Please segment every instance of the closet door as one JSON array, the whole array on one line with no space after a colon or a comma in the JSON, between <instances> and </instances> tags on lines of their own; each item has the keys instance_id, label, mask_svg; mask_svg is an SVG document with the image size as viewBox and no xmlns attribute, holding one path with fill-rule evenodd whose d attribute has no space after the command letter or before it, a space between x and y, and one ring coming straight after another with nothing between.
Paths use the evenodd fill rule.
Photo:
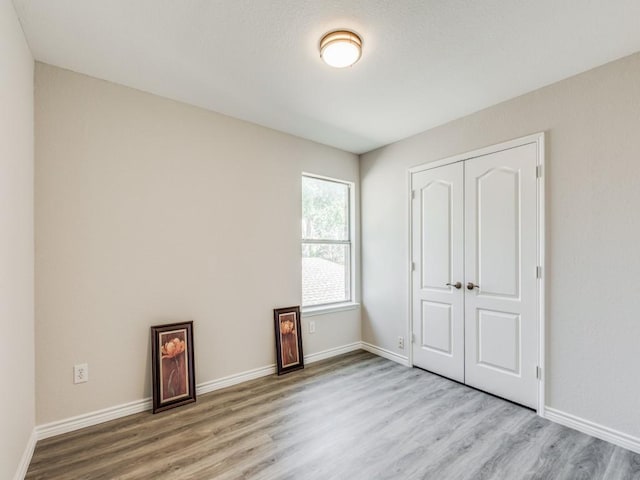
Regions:
<instances>
[{"instance_id":1,"label":"closet door","mask_svg":"<svg viewBox=\"0 0 640 480\"><path fill-rule=\"evenodd\" d=\"M464 322L463 253L464 168L461 162L412 174L412 255L413 261L412 288L413 361L414 365L459 381L464 382Z\"/></svg>"},{"instance_id":2,"label":"closet door","mask_svg":"<svg viewBox=\"0 0 640 480\"><path fill-rule=\"evenodd\" d=\"M536 177L537 145L532 143L465 161L465 383L535 409L537 405L537 384L536 373L538 344L537 321L537 202Z\"/></svg>"}]
</instances>

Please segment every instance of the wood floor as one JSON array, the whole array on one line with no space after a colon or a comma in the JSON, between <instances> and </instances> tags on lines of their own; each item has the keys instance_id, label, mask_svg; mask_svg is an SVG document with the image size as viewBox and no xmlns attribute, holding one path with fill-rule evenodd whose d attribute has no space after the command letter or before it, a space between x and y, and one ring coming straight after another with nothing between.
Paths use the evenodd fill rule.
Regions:
<instances>
[{"instance_id":1,"label":"wood floor","mask_svg":"<svg viewBox=\"0 0 640 480\"><path fill-rule=\"evenodd\" d=\"M295 479L299 480L330 479L506 479L640 479L640 455L545 420L532 411L418 369L410 369L361 351L310 365L303 370L280 377L266 377L199 397L197 403L155 415L142 413L38 442L26 479L102 479Z\"/></svg>"}]
</instances>

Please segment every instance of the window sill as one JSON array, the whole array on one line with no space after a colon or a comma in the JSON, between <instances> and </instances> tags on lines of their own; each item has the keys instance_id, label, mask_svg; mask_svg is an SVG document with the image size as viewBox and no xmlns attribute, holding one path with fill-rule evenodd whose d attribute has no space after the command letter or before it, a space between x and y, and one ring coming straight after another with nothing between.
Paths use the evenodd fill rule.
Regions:
<instances>
[{"instance_id":1,"label":"window sill","mask_svg":"<svg viewBox=\"0 0 640 480\"><path fill-rule=\"evenodd\" d=\"M301 317L308 317L339 312L353 310L360 308L360 304L355 302L346 302L342 303L322 306L314 307L304 307L301 311Z\"/></svg>"}]
</instances>

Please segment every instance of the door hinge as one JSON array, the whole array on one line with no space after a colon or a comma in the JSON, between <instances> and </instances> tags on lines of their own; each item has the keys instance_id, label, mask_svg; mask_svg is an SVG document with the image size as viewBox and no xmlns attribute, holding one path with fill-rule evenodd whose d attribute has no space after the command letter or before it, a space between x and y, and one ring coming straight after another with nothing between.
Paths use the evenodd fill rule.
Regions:
<instances>
[{"instance_id":1,"label":"door hinge","mask_svg":"<svg viewBox=\"0 0 640 480\"><path fill-rule=\"evenodd\" d=\"M537 165L536 168L536 178L542 178L542 174L543 166L541 165Z\"/></svg>"},{"instance_id":2,"label":"door hinge","mask_svg":"<svg viewBox=\"0 0 640 480\"><path fill-rule=\"evenodd\" d=\"M541 277L542 279L542 267L540 266L536 266L536 278L540 279Z\"/></svg>"},{"instance_id":3,"label":"door hinge","mask_svg":"<svg viewBox=\"0 0 640 480\"><path fill-rule=\"evenodd\" d=\"M411 262L411 270L414 271L415 271L415 262Z\"/></svg>"},{"instance_id":4,"label":"door hinge","mask_svg":"<svg viewBox=\"0 0 640 480\"><path fill-rule=\"evenodd\" d=\"M411 193L411 198L414 199L415 199L415 190L412 190Z\"/></svg>"},{"instance_id":5,"label":"door hinge","mask_svg":"<svg viewBox=\"0 0 640 480\"><path fill-rule=\"evenodd\" d=\"M536 379L541 380L542 378L542 369L538 366L536 366Z\"/></svg>"},{"instance_id":6,"label":"door hinge","mask_svg":"<svg viewBox=\"0 0 640 480\"><path fill-rule=\"evenodd\" d=\"M411 342L414 343L415 343L416 339L416 337L415 333L412 333L411 336Z\"/></svg>"}]
</instances>

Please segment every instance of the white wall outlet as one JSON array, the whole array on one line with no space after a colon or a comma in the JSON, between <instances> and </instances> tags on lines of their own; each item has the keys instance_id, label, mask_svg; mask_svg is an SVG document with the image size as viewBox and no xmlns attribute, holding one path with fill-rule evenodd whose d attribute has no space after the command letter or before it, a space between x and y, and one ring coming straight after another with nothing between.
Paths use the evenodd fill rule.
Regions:
<instances>
[{"instance_id":1,"label":"white wall outlet","mask_svg":"<svg viewBox=\"0 0 640 480\"><path fill-rule=\"evenodd\" d=\"M398 348L400 349L404 349L404 337L400 336L398 338Z\"/></svg>"},{"instance_id":2,"label":"white wall outlet","mask_svg":"<svg viewBox=\"0 0 640 480\"><path fill-rule=\"evenodd\" d=\"M74 384L83 383L88 381L89 377L88 364L84 363L85 364L80 364L74 365Z\"/></svg>"},{"instance_id":3,"label":"white wall outlet","mask_svg":"<svg viewBox=\"0 0 640 480\"><path fill-rule=\"evenodd\" d=\"M309 333L311 334L315 333L316 329L316 325L315 321L311 320L309 322Z\"/></svg>"}]
</instances>

